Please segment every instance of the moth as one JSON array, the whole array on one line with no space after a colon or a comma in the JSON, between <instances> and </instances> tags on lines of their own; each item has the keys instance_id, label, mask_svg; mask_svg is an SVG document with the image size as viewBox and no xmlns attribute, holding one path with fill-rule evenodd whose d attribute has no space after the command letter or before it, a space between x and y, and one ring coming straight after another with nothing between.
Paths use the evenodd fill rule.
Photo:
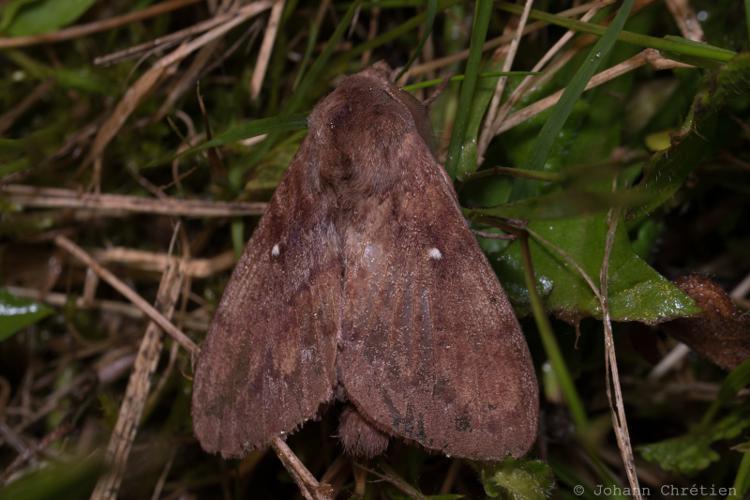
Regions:
<instances>
[{"instance_id":1,"label":"moth","mask_svg":"<svg viewBox=\"0 0 750 500\"><path fill-rule=\"evenodd\" d=\"M462 216L452 182L431 149L431 129L424 105L391 82L386 64L378 64L346 78L309 115L309 131L276 190L225 289L197 361L192 402L193 429L204 450L230 458L241 457L317 417L327 403L338 400L346 403L337 432L346 452L370 458L384 451L392 435L444 454L480 460L494 460L526 454L537 436L538 388L530 355L518 322L503 289Z\"/></svg>"}]
</instances>

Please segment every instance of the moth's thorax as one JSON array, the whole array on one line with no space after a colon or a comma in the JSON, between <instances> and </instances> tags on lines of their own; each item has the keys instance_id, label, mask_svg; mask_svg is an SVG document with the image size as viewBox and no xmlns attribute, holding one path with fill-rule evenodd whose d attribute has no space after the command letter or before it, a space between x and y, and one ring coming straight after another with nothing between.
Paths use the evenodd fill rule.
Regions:
<instances>
[{"instance_id":1,"label":"moth's thorax","mask_svg":"<svg viewBox=\"0 0 750 500\"><path fill-rule=\"evenodd\" d=\"M323 184L330 185L345 204L350 203L350 199L389 191L404 178L397 156L402 150L401 145L407 135L415 132L421 136L428 148L431 133L426 112L421 103L385 79L381 74L373 72L348 77L317 107L310 117L310 135L320 153L318 173Z\"/></svg>"}]
</instances>

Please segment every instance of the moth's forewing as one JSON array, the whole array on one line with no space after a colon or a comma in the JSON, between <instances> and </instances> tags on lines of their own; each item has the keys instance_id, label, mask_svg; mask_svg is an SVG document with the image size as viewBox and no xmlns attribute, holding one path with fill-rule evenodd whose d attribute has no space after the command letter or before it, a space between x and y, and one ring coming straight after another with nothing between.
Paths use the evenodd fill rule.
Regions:
<instances>
[{"instance_id":1,"label":"moth's forewing","mask_svg":"<svg viewBox=\"0 0 750 500\"><path fill-rule=\"evenodd\" d=\"M349 399L366 418L395 435L413 440L430 449L473 459L498 459L527 452L536 438L538 410L538 388L529 352L514 312L491 267L463 219L451 183L431 153L402 102L372 97L376 83L350 85L348 99L353 104L349 106L348 133L360 139L359 149L372 152L368 171L356 183L372 185L353 201L343 238L345 267L342 337L338 359L339 379ZM379 137L366 145L361 138Z\"/></svg>"},{"instance_id":2,"label":"moth's forewing","mask_svg":"<svg viewBox=\"0 0 750 500\"><path fill-rule=\"evenodd\" d=\"M279 433L292 431L307 419L315 416L321 403L331 399L336 379L335 366L336 344L341 288L341 265L336 234L332 221L332 199L321 192L313 170L315 147L306 140L292 163L246 248L227 285L200 353L195 374L192 405L194 431L205 450L219 452L225 457L241 457L253 448L265 445Z\"/></svg>"}]
</instances>

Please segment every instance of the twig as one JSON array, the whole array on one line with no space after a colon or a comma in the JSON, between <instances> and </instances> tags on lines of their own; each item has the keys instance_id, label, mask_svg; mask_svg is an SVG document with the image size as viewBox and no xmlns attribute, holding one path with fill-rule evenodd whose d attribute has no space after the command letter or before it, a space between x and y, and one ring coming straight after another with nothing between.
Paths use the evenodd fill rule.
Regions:
<instances>
[{"instance_id":1,"label":"twig","mask_svg":"<svg viewBox=\"0 0 750 500\"><path fill-rule=\"evenodd\" d=\"M139 349L118 416L116 424L110 439L105 458L112 468L109 472L100 478L91 496L91 500L108 500L116 498L126 469L128 459L151 386L151 378L156 369L162 347L161 329L155 322L150 322L147 327ZM179 262L174 262L164 271L157 295L156 304L167 320L172 317L184 277L180 270Z\"/></svg>"},{"instance_id":2,"label":"twig","mask_svg":"<svg viewBox=\"0 0 750 500\"><path fill-rule=\"evenodd\" d=\"M17 104L6 112L0 115L0 136L3 136L6 131L12 126L15 121L40 99L44 97L54 85L54 80L46 80L35 87L33 91L26 96Z\"/></svg>"},{"instance_id":3,"label":"twig","mask_svg":"<svg viewBox=\"0 0 750 500\"><path fill-rule=\"evenodd\" d=\"M495 90L487 111L484 121L484 126L480 134L479 145L480 157L483 156L483 152L491 137L491 133L502 97L507 81L507 76L501 76L497 82ZM516 30L505 57L501 72L509 72L515 59L516 53L534 0L525 0L524 9L521 16Z\"/></svg>"},{"instance_id":4,"label":"twig","mask_svg":"<svg viewBox=\"0 0 750 500\"><path fill-rule=\"evenodd\" d=\"M55 243L76 258L91 268L97 275L129 300L153 321L158 324L161 328L192 355L197 355L199 350L197 345L150 304L107 269L102 266L80 247L64 236L60 235L55 238Z\"/></svg>"},{"instance_id":5,"label":"twig","mask_svg":"<svg viewBox=\"0 0 750 500\"><path fill-rule=\"evenodd\" d=\"M54 43L81 37L152 17L196 3L202 0L169 0L138 11L132 12L127 14L76 26L50 33L8 38L0 38L0 49L17 48L46 43Z\"/></svg>"},{"instance_id":6,"label":"twig","mask_svg":"<svg viewBox=\"0 0 750 500\"><path fill-rule=\"evenodd\" d=\"M701 42L704 40L704 34L696 15L688 0L664 0L673 17L677 25L684 37L690 40Z\"/></svg>"},{"instance_id":7,"label":"twig","mask_svg":"<svg viewBox=\"0 0 750 500\"><path fill-rule=\"evenodd\" d=\"M332 499L330 486L324 483L320 484L284 441L277 437L272 440L271 445L279 458L298 486L302 495L307 499L316 500L328 500Z\"/></svg>"},{"instance_id":8,"label":"twig","mask_svg":"<svg viewBox=\"0 0 750 500\"><path fill-rule=\"evenodd\" d=\"M525 77L521 82L513 91L507 101L500 109L492 121L487 121L489 128L484 129L488 132L497 129L510 112L512 108L530 87L535 84L539 85L548 80L574 56L577 50L570 50L545 72L544 74L536 76L530 75ZM568 30L540 59L533 67L531 72L540 72L554 56L572 39L576 32L572 30ZM482 159L492 137L489 133L478 145L478 156ZM579 19L584 22L588 21L601 9L602 5L595 4Z\"/></svg>"},{"instance_id":9,"label":"twig","mask_svg":"<svg viewBox=\"0 0 750 500\"><path fill-rule=\"evenodd\" d=\"M96 299L89 302L85 302L83 297L79 297L72 301L76 307L82 309L97 309L109 313L117 314L136 319L142 319L147 317L142 310L128 303L110 300ZM12 286L3 287L10 293L19 297L27 298L45 303L53 306L62 307L71 303L71 296L67 294L52 292L48 292L44 293L39 290ZM208 327L208 323L198 318L194 319L183 318L184 325L190 330L201 331L206 331Z\"/></svg>"},{"instance_id":10,"label":"twig","mask_svg":"<svg viewBox=\"0 0 750 500\"><path fill-rule=\"evenodd\" d=\"M263 214L267 203L229 202L221 202L193 199L179 199L175 198L157 199L126 195L81 193L73 190L22 185L0 186L0 191L10 202L25 206L37 208L69 208L83 210L95 210L103 215L117 215L123 213L142 213L200 218L205 217L233 217Z\"/></svg>"},{"instance_id":11,"label":"twig","mask_svg":"<svg viewBox=\"0 0 750 500\"><path fill-rule=\"evenodd\" d=\"M96 66L104 66L116 63L138 55L142 53L164 48L180 42L184 39L197 34L202 33L219 25L225 22L235 14L231 12L212 17L188 27L128 48L102 56L96 57L93 62Z\"/></svg>"},{"instance_id":12,"label":"twig","mask_svg":"<svg viewBox=\"0 0 750 500\"><path fill-rule=\"evenodd\" d=\"M636 500L641 500L642 496L635 465L624 406L618 368L608 300L608 288L609 262L616 234L619 212L618 208L609 209L607 220L607 233L602 264L600 270L600 301L602 312L605 346L606 393L608 397L614 429L619 449L632 494Z\"/></svg>"},{"instance_id":13,"label":"twig","mask_svg":"<svg viewBox=\"0 0 750 500\"><path fill-rule=\"evenodd\" d=\"M231 268L236 259L234 252L230 250L208 259L184 259L166 254L119 247L104 249L99 249L92 251L92 255L95 259L103 264L114 263L123 264L144 270L165 272L168 268L176 263L181 261L181 271L190 277L205 278L217 273Z\"/></svg>"},{"instance_id":14,"label":"twig","mask_svg":"<svg viewBox=\"0 0 750 500\"><path fill-rule=\"evenodd\" d=\"M94 164L94 173L91 181L95 191L99 189L101 182L101 175L102 155L106 147L114 137L144 97L152 90L169 68L181 61L193 52L222 36L235 27L272 6L269 1L258 1L241 8L234 12L234 16L223 23L191 41L183 44L172 52L159 60L136 81L125 93L115 108L112 114L101 127L94 139L93 144L85 161L85 165Z\"/></svg>"},{"instance_id":15,"label":"twig","mask_svg":"<svg viewBox=\"0 0 750 500\"><path fill-rule=\"evenodd\" d=\"M466 49L448 56L413 66L399 79L399 83L405 82L408 78L431 72L443 67L448 66L467 58L469 53L469 49ZM594 5L609 5L613 0L597 0L557 13L558 16L565 17L572 17L585 12ZM481 49L484 51L490 50L511 42L515 34L508 34L486 41ZM548 26L545 22L536 22L527 25L522 31L522 35L527 35L540 30Z\"/></svg>"},{"instance_id":16,"label":"twig","mask_svg":"<svg viewBox=\"0 0 750 500\"><path fill-rule=\"evenodd\" d=\"M648 376L648 380L658 380L674 368L689 354L690 349L686 344L679 343L665 356L661 360L651 371Z\"/></svg>"},{"instance_id":17,"label":"twig","mask_svg":"<svg viewBox=\"0 0 750 500\"><path fill-rule=\"evenodd\" d=\"M611 80L636 69L648 63L657 69L688 68L693 66L663 58L655 49L645 49L634 56L593 76L586 85L586 90L599 86ZM499 125L494 133L498 135L524 122L555 105L562 95L563 89L528 106L512 114Z\"/></svg>"},{"instance_id":18,"label":"twig","mask_svg":"<svg viewBox=\"0 0 750 500\"><path fill-rule=\"evenodd\" d=\"M750 291L750 274L748 274L729 294L732 299L736 301L741 299L745 297Z\"/></svg>"},{"instance_id":19,"label":"twig","mask_svg":"<svg viewBox=\"0 0 750 500\"><path fill-rule=\"evenodd\" d=\"M255 100L259 96L275 41L281 17L285 4L285 0L276 0L270 13L265 33L259 51L251 79L250 89L251 99Z\"/></svg>"}]
</instances>

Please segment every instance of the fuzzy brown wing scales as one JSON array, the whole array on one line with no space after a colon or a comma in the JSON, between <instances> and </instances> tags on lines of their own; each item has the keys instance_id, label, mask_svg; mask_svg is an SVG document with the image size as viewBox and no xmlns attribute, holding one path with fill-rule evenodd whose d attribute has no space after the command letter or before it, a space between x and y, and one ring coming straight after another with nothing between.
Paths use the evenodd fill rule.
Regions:
<instances>
[{"instance_id":1,"label":"fuzzy brown wing scales","mask_svg":"<svg viewBox=\"0 0 750 500\"><path fill-rule=\"evenodd\" d=\"M295 161L274 195L267 212L261 220L227 286L201 350L195 373L192 409L194 431L205 450L229 457L241 457L254 448L263 446L280 433L291 432L306 420L316 416L320 404L331 399L336 377L335 362L341 283L341 266L336 235L326 208L327 198L316 193L302 162Z\"/></svg>"},{"instance_id":2,"label":"fuzzy brown wing scales","mask_svg":"<svg viewBox=\"0 0 750 500\"><path fill-rule=\"evenodd\" d=\"M406 189L395 191L381 199L364 217L350 224L344 245L346 267L342 337L338 362L340 380L350 400L365 417L392 434L418 442L426 448L473 459L500 459L507 455L522 456L535 441L538 409L538 389L528 349L508 300L488 262L460 214L450 185L425 147L404 169Z\"/></svg>"}]
</instances>

